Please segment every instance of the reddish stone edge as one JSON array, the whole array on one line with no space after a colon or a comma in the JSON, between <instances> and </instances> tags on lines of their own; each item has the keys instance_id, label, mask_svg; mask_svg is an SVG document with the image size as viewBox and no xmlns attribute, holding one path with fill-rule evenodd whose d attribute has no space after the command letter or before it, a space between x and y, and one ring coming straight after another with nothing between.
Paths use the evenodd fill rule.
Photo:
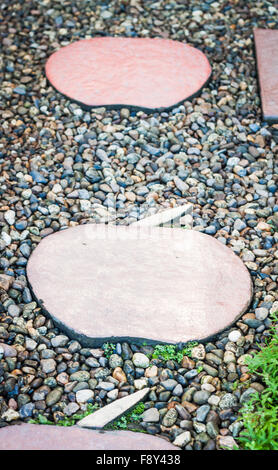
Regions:
<instances>
[{"instance_id":1,"label":"reddish stone edge","mask_svg":"<svg viewBox=\"0 0 278 470\"><path fill-rule=\"evenodd\" d=\"M254 47L256 63L257 78L259 86L259 90L261 101L261 106L263 121L270 122L268 123L273 124L278 123L278 115L276 116L272 115L268 115L264 110L264 92L261 81L261 76L259 70L260 66L260 62L257 44L256 40L257 32L262 31L267 31L267 29L263 28L255 28L253 29L254 41ZM269 31L273 31L273 30L269 28Z\"/></svg>"}]
</instances>

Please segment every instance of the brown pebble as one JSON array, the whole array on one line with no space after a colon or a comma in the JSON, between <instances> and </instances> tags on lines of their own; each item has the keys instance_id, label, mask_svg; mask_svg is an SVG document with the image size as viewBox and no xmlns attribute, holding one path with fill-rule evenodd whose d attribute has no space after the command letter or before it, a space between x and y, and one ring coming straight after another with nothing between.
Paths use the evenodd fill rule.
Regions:
<instances>
[{"instance_id":1,"label":"brown pebble","mask_svg":"<svg viewBox=\"0 0 278 470\"><path fill-rule=\"evenodd\" d=\"M184 356L182 360L181 366L184 368L191 370L195 368L195 361L194 361L187 356Z\"/></svg>"},{"instance_id":2,"label":"brown pebble","mask_svg":"<svg viewBox=\"0 0 278 470\"><path fill-rule=\"evenodd\" d=\"M240 382L244 382L250 379L250 374L246 373L242 374L240 378Z\"/></svg>"},{"instance_id":3,"label":"brown pebble","mask_svg":"<svg viewBox=\"0 0 278 470\"><path fill-rule=\"evenodd\" d=\"M198 406L192 403L187 401L183 401L182 404L182 405L189 413L193 413L198 407Z\"/></svg>"},{"instance_id":4,"label":"brown pebble","mask_svg":"<svg viewBox=\"0 0 278 470\"><path fill-rule=\"evenodd\" d=\"M0 288L6 290L4 291L8 291L12 284L14 279L11 276L3 274L0 274Z\"/></svg>"},{"instance_id":5,"label":"brown pebble","mask_svg":"<svg viewBox=\"0 0 278 470\"><path fill-rule=\"evenodd\" d=\"M112 375L114 379L118 380L120 383L125 382L127 382L127 378L125 373L124 372L121 367L116 367L114 370Z\"/></svg>"},{"instance_id":6,"label":"brown pebble","mask_svg":"<svg viewBox=\"0 0 278 470\"><path fill-rule=\"evenodd\" d=\"M246 314L242 316L243 321L244 320L251 319L255 319L255 314L253 313L246 313Z\"/></svg>"},{"instance_id":7,"label":"brown pebble","mask_svg":"<svg viewBox=\"0 0 278 470\"><path fill-rule=\"evenodd\" d=\"M223 429L219 429L221 430L219 431L222 436L226 436L229 435L230 432L229 429L225 428L221 428Z\"/></svg>"},{"instance_id":8,"label":"brown pebble","mask_svg":"<svg viewBox=\"0 0 278 470\"><path fill-rule=\"evenodd\" d=\"M44 411L46 408L46 404L44 400L39 400L35 402L35 408L38 410Z\"/></svg>"},{"instance_id":9,"label":"brown pebble","mask_svg":"<svg viewBox=\"0 0 278 470\"><path fill-rule=\"evenodd\" d=\"M260 393L266 388L263 385L257 382L253 382L252 384L251 382L251 387L255 389L258 393Z\"/></svg>"},{"instance_id":10,"label":"brown pebble","mask_svg":"<svg viewBox=\"0 0 278 470\"><path fill-rule=\"evenodd\" d=\"M178 406L179 402L173 401L172 401L168 403L167 408L168 410L176 407L177 404Z\"/></svg>"},{"instance_id":11,"label":"brown pebble","mask_svg":"<svg viewBox=\"0 0 278 470\"><path fill-rule=\"evenodd\" d=\"M33 389L35 389L41 386L43 382L42 378L35 378L35 380L34 378L30 384Z\"/></svg>"},{"instance_id":12,"label":"brown pebble","mask_svg":"<svg viewBox=\"0 0 278 470\"><path fill-rule=\"evenodd\" d=\"M22 371L18 369L14 369L11 373L11 375L16 376L22 375Z\"/></svg>"}]
</instances>

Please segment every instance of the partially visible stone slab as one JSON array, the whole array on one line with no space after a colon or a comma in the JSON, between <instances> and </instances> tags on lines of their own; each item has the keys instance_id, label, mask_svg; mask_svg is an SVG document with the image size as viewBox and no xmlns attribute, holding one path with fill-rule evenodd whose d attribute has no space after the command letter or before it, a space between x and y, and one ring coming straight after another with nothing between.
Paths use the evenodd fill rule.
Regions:
<instances>
[{"instance_id":1,"label":"partially visible stone slab","mask_svg":"<svg viewBox=\"0 0 278 470\"><path fill-rule=\"evenodd\" d=\"M162 226L171 222L175 223L182 216L187 215L191 215L193 207L192 204L184 204L186 205L179 206L159 212L152 216L147 217L141 220L137 221L132 224L132 227L149 227Z\"/></svg>"},{"instance_id":2,"label":"partially visible stone slab","mask_svg":"<svg viewBox=\"0 0 278 470\"><path fill-rule=\"evenodd\" d=\"M259 78L260 91L263 115L263 120L278 124L278 30L266 29L255 29L254 34L256 51L257 67Z\"/></svg>"},{"instance_id":3,"label":"partially visible stone slab","mask_svg":"<svg viewBox=\"0 0 278 470\"><path fill-rule=\"evenodd\" d=\"M176 446L161 438L143 433L139 433L128 431L96 431L89 429L84 429L77 426L66 427L46 425L26 424L5 427L0 429L0 450L179 450Z\"/></svg>"},{"instance_id":4,"label":"partially visible stone slab","mask_svg":"<svg viewBox=\"0 0 278 470\"><path fill-rule=\"evenodd\" d=\"M109 226L100 224L87 224L61 231L44 238L28 260L27 275L32 291L38 302L51 317L59 328L88 347L101 346L104 342L133 341L139 343L146 340L152 343L184 343L188 341L206 339L215 335L235 322L247 308L252 298L252 285L250 276L242 261L232 250L210 236L195 231L178 228Z\"/></svg>"},{"instance_id":5,"label":"partially visible stone slab","mask_svg":"<svg viewBox=\"0 0 278 470\"><path fill-rule=\"evenodd\" d=\"M129 410L146 397L149 392L149 388L145 388L135 393L119 399L103 407L91 414L82 419L78 422L78 426L87 428L96 429L101 429L113 421L120 417Z\"/></svg>"}]
</instances>

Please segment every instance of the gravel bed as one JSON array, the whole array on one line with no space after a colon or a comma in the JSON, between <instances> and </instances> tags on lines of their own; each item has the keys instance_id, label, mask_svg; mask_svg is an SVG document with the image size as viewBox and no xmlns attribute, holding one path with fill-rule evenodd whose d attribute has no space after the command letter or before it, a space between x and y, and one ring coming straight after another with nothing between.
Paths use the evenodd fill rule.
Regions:
<instances>
[{"instance_id":1,"label":"gravel bed","mask_svg":"<svg viewBox=\"0 0 278 470\"><path fill-rule=\"evenodd\" d=\"M48 0L34 1L4 0L1 7L0 26L3 47L0 137L0 427L36 418L40 413L55 422L86 408L87 403L97 403L101 406L147 385L151 387L142 426L150 433L162 435L184 449L218 449L222 446L232 446L241 429L241 423L237 422L238 410L254 389L260 392L263 388L258 376L249 375L244 358L257 351L269 336L270 314L278 310L277 276L278 272L278 220L277 177L278 126L262 122L254 53L252 31L254 27L278 28L278 10L274 1L188 1L186 7L183 1L60 1ZM239 255L253 276L254 298L250 309L235 326L212 343L199 345L180 363L151 358L152 348L148 346L137 347L131 344L117 344L115 352L108 360L103 349L91 350L68 338L43 315L28 289L25 269L28 258L42 238L54 232L84 223L114 222L127 225L138 218L187 202L194 204L193 229L215 237ZM52 52L72 41L104 33L115 36L162 37L184 41L204 51L213 67L212 79L198 97L168 112L149 114L124 108L118 110L94 109L87 111L65 99L46 82L43 64Z\"/></svg>"}]
</instances>

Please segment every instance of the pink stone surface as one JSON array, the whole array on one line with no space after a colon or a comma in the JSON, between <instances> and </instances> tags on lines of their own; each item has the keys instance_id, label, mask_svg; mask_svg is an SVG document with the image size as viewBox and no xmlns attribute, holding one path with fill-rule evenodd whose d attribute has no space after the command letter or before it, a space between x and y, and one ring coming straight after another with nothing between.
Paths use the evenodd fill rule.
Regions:
<instances>
[{"instance_id":1,"label":"pink stone surface","mask_svg":"<svg viewBox=\"0 0 278 470\"><path fill-rule=\"evenodd\" d=\"M13 425L0 429L0 450L179 450L178 448L162 438L145 434L128 431L98 431L85 429L75 426L69 427L65 427L46 425L23 424L21 425Z\"/></svg>"},{"instance_id":2,"label":"pink stone surface","mask_svg":"<svg viewBox=\"0 0 278 470\"><path fill-rule=\"evenodd\" d=\"M278 122L278 42L278 30L264 29L255 29L254 34L256 51L257 67L259 78L260 92L262 105L263 117L265 121Z\"/></svg>"},{"instance_id":3,"label":"pink stone surface","mask_svg":"<svg viewBox=\"0 0 278 470\"><path fill-rule=\"evenodd\" d=\"M60 92L66 96L87 106L112 106L123 105L153 109L168 108L196 94L209 79L211 72L211 67L205 55L196 48L174 40L142 38L105 37L80 40L60 49L49 57L46 64L46 75L52 85Z\"/></svg>"},{"instance_id":4,"label":"pink stone surface","mask_svg":"<svg viewBox=\"0 0 278 470\"><path fill-rule=\"evenodd\" d=\"M252 287L250 275L239 257L230 249L211 237L192 230L161 228L156 227L150 229L89 224L67 229L44 238L32 254L27 266L27 276L34 294L41 302L59 327L88 346L97 346L108 340L148 339L157 342L175 343L207 338L228 327L248 308L252 295Z\"/></svg>"}]
</instances>

